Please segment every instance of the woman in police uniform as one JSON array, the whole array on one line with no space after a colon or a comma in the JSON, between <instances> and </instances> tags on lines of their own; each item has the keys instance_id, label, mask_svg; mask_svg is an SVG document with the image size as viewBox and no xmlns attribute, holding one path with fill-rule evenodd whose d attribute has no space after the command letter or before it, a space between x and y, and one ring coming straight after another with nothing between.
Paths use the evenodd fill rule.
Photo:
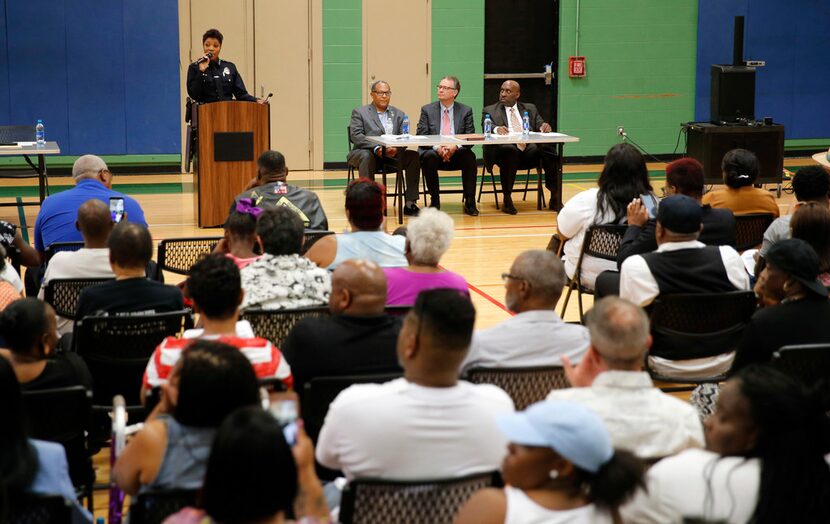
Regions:
<instances>
[{"instance_id":1,"label":"woman in police uniform","mask_svg":"<svg viewBox=\"0 0 830 524\"><path fill-rule=\"evenodd\" d=\"M223 60L219 56L224 36L216 29L210 29L203 34L203 48L205 55L189 66L187 78L187 93L194 100L201 103L235 99L243 101L266 102L248 93L240 74L233 63Z\"/></svg>"}]
</instances>

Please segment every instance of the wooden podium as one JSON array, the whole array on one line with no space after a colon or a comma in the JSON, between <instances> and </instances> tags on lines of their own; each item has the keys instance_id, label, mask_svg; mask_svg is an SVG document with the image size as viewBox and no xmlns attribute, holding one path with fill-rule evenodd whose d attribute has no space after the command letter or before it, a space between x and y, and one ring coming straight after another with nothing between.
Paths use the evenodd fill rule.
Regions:
<instances>
[{"instance_id":1,"label":"wooden podium","mask_svg":"<svg viewBox=\"0 0 830 524\"><path fill-rule=\"evenodd\" d=\"M198 130L198 153L194 168L194 204L197 226L202 227L216 227L224 224L233 199L257 173L256 158L270 147L270 113L268 105L244 101L222 101L205 104L193 104L193 124Z\"/></svg>"}]
</instances>

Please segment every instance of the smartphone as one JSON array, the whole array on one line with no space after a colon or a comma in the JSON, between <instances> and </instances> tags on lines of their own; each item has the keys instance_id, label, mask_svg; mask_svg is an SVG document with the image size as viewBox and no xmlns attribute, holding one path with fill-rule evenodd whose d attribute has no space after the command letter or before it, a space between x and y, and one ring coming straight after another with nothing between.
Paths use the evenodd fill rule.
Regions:
<instances>
[{"instance_id":1,"label":"smartphone","mask_svg":"<svg viewBox=\"0 0 830 524\"><path fill-rule=\"evenodd\" d=\"M298 408L297 401L293 399L287 399L285 400L275 400L270 403L269 410L274 417L279 423L283 429L283 433L287 443L293 447L296 443L298 430L296 421L298 417Z\"/></svg>"},{"instance_id":2,"label":"smartphone","mask_svg":"<svg viewBox=\"0 0 830 524\"><path fill-rule=\"evenodd\" d=\"M118 223L123 219L124 215L124 197L110 197L109 202L109 206L111 215L111 219L114 224Z\"/></svg>"}]
</instances>

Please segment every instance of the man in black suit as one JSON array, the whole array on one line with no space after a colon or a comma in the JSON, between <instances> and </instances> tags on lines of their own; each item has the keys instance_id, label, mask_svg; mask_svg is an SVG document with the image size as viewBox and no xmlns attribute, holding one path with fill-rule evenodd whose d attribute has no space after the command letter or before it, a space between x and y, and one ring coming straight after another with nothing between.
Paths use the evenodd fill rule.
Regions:
<instances>
[{"instance_id":1,"label":"man in black suit","mask_svg":"<svg viewBox=\"0 0 830 524\"><path fill-rule=\"evenodd\" d=\"M439 170L461 170L464 200L464 213L475 217L479 214L475 202L475 188L477 171L475 154L471 151L471 146L453 146L420 147L419 151L422 170L431 198L431 207L440 208ZM456 76L446 76L441 79L437 87L438 101L423 106L421 112L417 128L418 135L439 135L471 134L475 132L472 110L470 107L455 101L460 91L460 82Z\"/></svg>"},{"instance_id":2,"label":"man in black suit","mask_svg":"<svg viewBox=\"0 0 830 524\"><path fill-rule=\"evenodd\" d=\"M405 201L404 214L412 216L417 215L419 210L416 204L419 197L419 186L420 170L418 153L405 148L391 147L384 148L365 139L369 136L379 136L385 134L400 134L404 116L404 111L390 105L391 89L387 82L380 80L372 83L371 88L372 103L355 108L352 112L349 130L350 140L355 148L347 154L347 164L357 168L361 178L374 179L378 161L382 161L395 170L401 168L405 171ZM381 154L385 154L385 158L381 159Z\"/></svg>"},{"instance_id":3,"label":"man in black suit","mask_svg":"<svg viewBox=\"0 0 830 524\"><path fill-rule=\"evenodd\" d=\"M485 159L499 166L504 199L502 211L508 214L516 214L517 211L513 204L511 196L517 170L521 167L536 168L541 160L545 176L545 184L550 193L550 209L558 211L562 208L561 193L561 179L558 175L556 154L552 145L520 144L504 144L502 145L484 146ZM520 85L515 80L507 80L501 85L499 102L484 108L482 118L482 126L486 114L491 116L494 134L522 133L522 117L527 111L530 122L530 132L551 132L551 126L543 120L534 104L519 102L520 92Z\"/></svg>"}]
</instances>

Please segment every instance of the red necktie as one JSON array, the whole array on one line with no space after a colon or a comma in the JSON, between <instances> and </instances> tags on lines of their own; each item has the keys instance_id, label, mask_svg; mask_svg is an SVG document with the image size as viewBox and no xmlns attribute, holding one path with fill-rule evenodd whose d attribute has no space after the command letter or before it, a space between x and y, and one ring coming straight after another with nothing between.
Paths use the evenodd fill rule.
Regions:
<instances>
[{"instance_id":1,"label":"red necktie","mask_svg":"<svg viewBox=\"0 0 830 524\"><path fill-rule=\"evenodd\" d=\"M449 110L444 107L441 126L441 130L440 135L452 135L453 133L452 126L449 117Z\"/></svg>"}]
</instances>

